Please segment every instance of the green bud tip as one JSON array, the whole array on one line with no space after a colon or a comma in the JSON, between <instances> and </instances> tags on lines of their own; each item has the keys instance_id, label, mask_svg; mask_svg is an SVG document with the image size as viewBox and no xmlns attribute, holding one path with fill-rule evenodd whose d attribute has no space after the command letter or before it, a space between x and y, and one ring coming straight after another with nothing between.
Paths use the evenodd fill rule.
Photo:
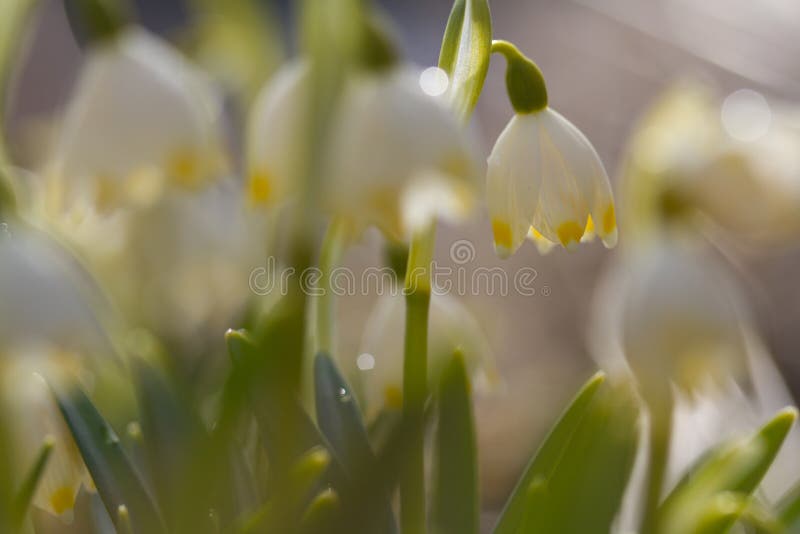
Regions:
<instances>
[{"instance_id":1,"label":"green bud tip","mask_svg":"<svg viewBox=\"0 0 800 534\"><path fill-rule=\"evenodd\" d=\"M517 113L535 113L547 108L548 100L545 80L538 66L531 60L522 54L514 44L503 40L493 40L491 49L492 53L501 53L507 60L506 82L507 90L512 106Z\"/></svg>"}]
</instances>

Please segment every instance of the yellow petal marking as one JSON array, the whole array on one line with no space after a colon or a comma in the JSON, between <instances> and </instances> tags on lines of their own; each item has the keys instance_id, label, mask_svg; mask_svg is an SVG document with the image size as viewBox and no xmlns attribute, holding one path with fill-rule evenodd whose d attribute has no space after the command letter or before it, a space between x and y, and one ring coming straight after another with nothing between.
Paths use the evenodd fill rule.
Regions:
<instances>
[{"instance_id":1,"label":"yellow petal marking","mask_svg":"<svg viewBox=\"0 0 800 534\"><path fill-rule=\"evenodd\" d=\"M402 391L398 386L390 385L385 388L384 393L384 400L386 407L398 410L402 409L403 399Z\"/></svg>"},{"instance_id":2,"label":"yellow petal marking","mask_svg":"<svg viewBox=\"0 0 800 534\"><path fill-rule=\"evenodd\" d=\"M573 242L577 244L580 240L584 231L584 227L575 221L568 221L559 225L556 232L560 242L565 248Z\"/></svg>"},{"instance_id":3,"label":"yellow petal marking","mask_svg":"<svg viewBox=\"0 0 800 534\"><path fill-rule=\"evenodd\" d=\"M595 231L595 226L592 218L590 214L587 219L586 227L585 228L584 233L587 234L593 234Z\"/></svg>"},{"instance_id":4,"label":"yellow petal marking","mask_svg":"<svg viewBox=\"0 0 800 534\"><path fill-rule=\"evenodd\" d=\"M179 149L172 153L168 159L167 166L167 171L176 184L190 188L196 187L200 183L201 173L201 167L200 160L195 151L188 149Z\"/></svg>"},{"instance_id":5,"label":"yellow petal marking","mask_svg":"<svg viewBox=\"0 0 800 534\"><path fill-rule=\"evenodd\" d=\"M265 168L260 168L253 171L250 175L248 183L248 198L251 203L255 205L260 205L267 204L270 200L272 196L273 190L271 175Z\"/></svg>"},{"instance_id":6,"label":"yellow petal marking","mask_svg":"<svg viewBox=\"0 0 800 534\"><path fill-rule=\"evenodd\" d=\"M113 177L106 175L100 175L95 178L95 186L94 197L96 209L102 213L108 212L113 208L117 206L120 199L120 193L117 181Z\"/></svg>"},{"instance_id":7,"label":"yellow petal marking","mask_svg":"<svg viewBox=\"0 0 800 534\"><path fill-rule=\"evenodd\" d=\"M615 209L613 204L609 204L604 213L603 218L603 230L604 234L609 234L613 232L616 228L616 224Z\"/></svg>"},{"instance_id":8,"label":"yellow petal marking","mask_svg":"<svg viewBox=\"0 0 800 534\"><path fill-rule=\"evenodd\" d=\"M58 515L62 514L73 507L75 502L75 493L72 487L68 486L61 486L54 491L50 496L49 502L54 512Z\"/></svg>"},{"instance_id":9,"label":"yellow petal marking","mask_svg":"<svg viewBox=\"0 0 800 534\"><path fill-rule=\"evenodd\" d=\"M508 249L512 249L512 233L510 225L503 221L496 219L492 219L492 227L495 243L499 246Z\"/></svg>"}]
</instances>

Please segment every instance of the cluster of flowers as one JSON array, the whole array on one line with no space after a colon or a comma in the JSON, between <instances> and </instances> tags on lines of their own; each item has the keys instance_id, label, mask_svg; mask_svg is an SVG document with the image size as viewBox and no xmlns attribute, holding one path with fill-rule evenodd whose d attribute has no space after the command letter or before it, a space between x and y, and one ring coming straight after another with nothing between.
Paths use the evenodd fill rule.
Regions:
<instances>
[{"instance_id":1,"label":"cluster of flowers","mask_svg":"<svg viewBox=\"0 0 800 534\"><path fill-rule=\"evenodd\" d=\"M222 331L240 321L255 299L247 284L251 269L280 248L281 217L307 201L307 163L315 157L324 171L313 192L320 218L346 229L341 247L376 226L390 242L405 243L430 234L436 220L463 221L485 197L497 255L508 258L529 238L543 253L560 246L570 250L598 236L608 248L617 245L617 213L607 174L593 146L575 126L549 106L543 78L537 67L509 42L495 41L490 49L506 57L509 98L515 113L491 150L485 175L475 143L464 124L470 113L454 113L459 87L454 82L441 96L430 96L420 84L421 70L390 55L376 65L360 66L342 80L336 102L313 109L314 68L303 56L278 68L251 102L242 163L226 141L223 96L215 81L164 40L137 26L127 26L89 45L50 154L35 175L7 166L1 171L18 198L2 206L7 231L0 235L0 350L4 397L11 408L12 431L27 464L44 439L53 441L53 454L33 500L38 507L68 517L81 485L91 490L92 482L44 381L80 381L88 390L131 329L151 331L176 354L214 355L222 350ZM726 434L755 427L768 413L790 402L786 387L763 349L735 283L709 254L698 228L712 221L732 231L750 230L761 239L799 227L796 200L771 188L763 179L782 171L764 167L766 144L735 144L709 117L712 106L704 93L680 88L659 103L634 137L625 176L630 246L620 254L598 292L593 320L597 360L612 373L634 377L652 414L667 412L674 424L667 482L672 485L699 454ZM402 298L383 301L366 328L363 353L371 355L365 402L371 412L403 406L403 359L399 335L404 325ZM472 317L450 296L432 296L427 380L435 382L452 350L461 346L472 375L492 375L487 345ZM319 155L306 154L316 123L313 113L330 113L325 126L332 134ZM783 494L798 468L773 469L770 498ZM734 176L740 197L725 202L715 193ZM634 501L621 513L620 528L628 528L640 506ZM773 202L745 210L736 203L757 196ZM781 142L797 147L798 132L781 132ZM661 424L653 414L649 427Z\"/></svg>"}]
</instances>

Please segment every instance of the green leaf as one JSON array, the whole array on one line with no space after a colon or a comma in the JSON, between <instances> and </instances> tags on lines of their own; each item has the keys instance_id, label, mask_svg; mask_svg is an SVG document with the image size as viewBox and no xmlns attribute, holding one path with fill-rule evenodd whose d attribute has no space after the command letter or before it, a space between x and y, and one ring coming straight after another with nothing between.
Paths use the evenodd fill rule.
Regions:
<instances>
[{"instance_id":1,"label":"green leaf","mask_svg":"<svg viewBox=\"0 0 800 534\"><path fill-rule=\"evenodd\" d=\"M439 412L434 463L435 474L432 512L435 532L439 534L477 534L479 530L479 510L477 448L469 381L462 354L456 353L442 373L438 395Z\"/></svg>"},{"instance_id":2,"label":"green leaf","mask_svg":"<svg viewBox=\"0 0 800 534\"><path fill-rule=\"evenodd\" d=\"M785 527L794 529L800 532L800 483L798 483L781 499L777 506L777 512L779 520Z\"/></svg>"},{"instance_id":3,"label":"green leaf","mask_svg":"<svg viewBox=\"0 0 800 534\"><path fill-rule=\"evenodd\" d=\"M118 509L123 505L127 507L135 532L145 534L164 532L164 526L159 513L141 479L124 452L114 431L102 417L85 393L75 386L65 390L51 384L56 400L106 508L118 528L122 527L119 523Z\"/></svg>"},{"instance_id":4,"label":"green leaf","mask_svg":"<svg viewBox=\"0 0 800 534\"><path fill-rule=\"evenodd\" d=\"M198 415L192 410L188 401L178 395L175 387L170 387L165 377L142 358L133 358L132 366L137 385L137 398L144 440L142 440L148 471L154 485L155 494L163 505L168 525L174 525L174 513L189 489L186 485L188 472L191 467L192 455L186 453L197 449L207 436Z\"/></svg>"},{"instance_id":5,"label":"green leaf","mask_svg":"<svg viewBox=\"0 0 800 534\"><path fill-rule=\"evenodd\" d=\"M46 438L40 449L36 459L25 477L22 485L15 498L13 510L14 516L12 520L15 530L22 526L31 504L37 487L47 465L55 443L52 438Z\"/></svg>"},{"instance_id":6,"label":"green leaf","mask_svg":"<svg viewBox=\"0 0 800 534\"><path fill-rule=\"evenodd\" d=\"M300 532L304 534L328 534L331 523L336 523L337 517L341 510L340 500L335 491L329 488L322 491L312 500L303 516L300 526Z\"/></svg>"},{"instance_id":7,"label":"green leaf","mask_svg":"<svg viewBox=\"0 0 800 534\"><path fill-rule=\"evenodd\" d=\"M495 534L516 534L525 514L528 489L534 481L541 478L548 479L557 467L566 446L572 438L587 412L592 400L605 379L605 373L599 372L592 377L580 390L570 405L552 429L550 433L528 465L507 502L495 529Z\"/></svg>"},{"instance_id":8,"label":"green leaf","mask_svg":"<svg viewBox=\"0 0 800 534\"><path fill-rule=\"evenodd\" d=\"M693 469L669 495L659 509L658 530L659 534L681 534L689 532L708 522L708 514L712 513L719 494L736 494L746 499L753 493L774 460L797 415L796 409L786 408L779 413L751 437L718 447ZM724 532L739 518L737 514L720 520L715 530L705 527L710 532Z\"/></svg>"},{"instance_id":9,"label":"green leaf","mask_svg":"<svg viewBox=\"0 0 800 534\"><path fill-rule=\"evenodd\" d=\"M636 456L639 434L639 400L629 382L603 384L598 390L572 437L565 443L561 458L548 475L542 475L547 488L529 507L527 529L520 529L520 533L607 534L620 506Z\"/></svg>"},{"instance_id":10,"label":"green leaf","mask_svg":"<svg viewBox=\"0 0 800 534\"><path fill-rule=\"evenodd\" d=\"M315 399L318 425L328 441L333 452L340 461L346 473L353 479L359 479L376 470L376 461L358 405L350 387L340 374L331 358L327 354L321 353L316 356L314 365L315 385ZM362 526L375 524L374 529L384 532L392 532L397 531L387 494L377 498L374 506L363 512Z\"/></svg>"},{"instance_id":11,"label":"green leaf","mask_svg":"<svg viewBox=\"0 0 800 534\"><path fill-rule=\"evenodd\" d=\"M453 107L459 117L466 121L471 114L480 96L488 70L491 55L492 25L490 9L487 0L455 0L443 38L439 61L439 67L447 73L450 79L448 90Z\"/></svg>"}]
</instances>

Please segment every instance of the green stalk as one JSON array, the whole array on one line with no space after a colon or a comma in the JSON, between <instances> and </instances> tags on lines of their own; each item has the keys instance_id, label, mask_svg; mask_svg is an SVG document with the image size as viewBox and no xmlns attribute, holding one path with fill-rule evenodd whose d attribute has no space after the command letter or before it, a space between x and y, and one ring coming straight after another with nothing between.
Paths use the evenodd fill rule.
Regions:
<instances>
[{"instance_id":1,"label":"green stalk","mask_svg":"<svg viewBox=\"0 0 800 534\"><path fill-rule=\"evenodd\" d=\"M428 320L431 291L431 274L430 270L435 240L435 224L428 229L414 236L409 247L409 258L405 281L406 309L406 325L404 355L403 394L403 414L410 428L417 428L421 431L412 433L412 439L408 447L408 459L401 478L401 522L403 534L424 534L426 527L426 505L424 453L424 409L428 394L427 365Z\"/></svg>"},{"instance_id":2,"label":"green stalk","mask_svg":"<svg viewBox=\"0 0 800 534\"><path fill-rule=\"evenodd\" d=\"M652 534L656 531L658 519L658 507L660 503L667 465L672 427L673 402L670 392L666 391L656 402L649 402L650 414L648 468L645 499L645 506L640 530L641 534Z\"/></svg>"}]
</instances>

